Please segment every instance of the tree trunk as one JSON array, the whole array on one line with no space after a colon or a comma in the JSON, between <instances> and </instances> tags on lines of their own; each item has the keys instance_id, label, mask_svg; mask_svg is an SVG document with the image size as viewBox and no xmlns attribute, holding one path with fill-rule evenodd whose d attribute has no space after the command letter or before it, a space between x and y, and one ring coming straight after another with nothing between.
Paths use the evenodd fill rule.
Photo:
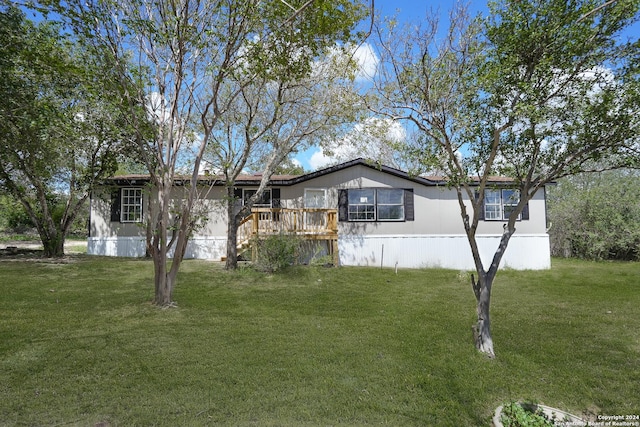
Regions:
<instances>
[{"instance_id":1,"label":"tree trunk","mask_svg":"<svg viewBox=\"0 0 640 427\"><path fill-rule=\"evenodd\" d=\"M154 262L155 272L154 276L155 280L155 294L153 304L160 306L169 306L172 302L173 281L171 281L167 274L167 261L166 257L153 256Z\"/></svg>"},{"instance_id":2,"label":"tree trunk","mask_svg":"<svg viewBox=\"0 0 640 427\"><path fill-rule=\"evenodd\" d=\"M173 282L168 279L168 275L166 249L166 243L163 243L163 239L159 239L158 237L154 237L153 245L150 249L151 254L154 264L154 274L155 290L153 304L160 306L166 306L172 303Z\"/></svg>"},{"instance_id":3,"label":"tree trunk","mask_svg":"<svg viewBox=\"0 0 640 427\"><path fill-rule=\"evenodd\" d=\"M63 232L56 231L53 235L42 235L41 238L43 244L44 252L44 257L51 258L56 258L65 256L64 249L65 237Z\"/></svg>"},{"instance_id":4,"label":"tree trunk","mask_svg":"<svg viewBox=\"0 0 640 427\"><path fill-rule=\"evenodd\" d=\"M227 229L227 245L226 250L227 256L225 266L226 270L233 270L237 269L238 256L237 249L238 218L235 211L235 201L232 197L228 202L227 209L228 222ZM232 187L230 192L233 192Z\"/></svg>"},{"instance_id":5,"label":"tree trunk","mask_svg":"<svg viewBox=\"0 0 640 427\"><path fill-rule=\"evenodd\" d=\"M168 242L169 214L169 197L172 185L171 179L167 176L163 176L161 181L158 184L158 190L157 209L156 213L157 217L154 228L152 227L154 234L151 240L151 244L149 248L154 264L154 275L155 287L154 304L161 306L169 306L172 302L172 298L174 281L169 278L168 271L168 250L167 246Z\"/></svg>"},{"instance_id":6,"label":"tree trunk","mask_svg":"<svg viewBox=\"0 0 640 427\"><path fill-rule=\"evenodd\" d=\"M477 283L475 282L472 275L472 284L477 301L477 322L473 328L475 345L478 350L491 358L495 357L491 333L490 310L490 305L491 291L493 279L482 274Z\"/></svg>"},{"instance_id":7,"label":"tree trunk","mask_svg":"<svg viewBox=\"0 0 640 427\"><path fill-rule=\"evenodd\" d=\"M492 285L498 271L500 262L507 248L509 240L515 231L513 224L514 220L512 218L505 228L498 247L493 257L491 264L487 272L483 269L479 251L474 238L471 247L478 275L478 281L476 282L473 276L471 278L472 286L477 302L477 314L478 322L473 326L475 344L477 349L491 358L495 357L492 337L491 333L490 310L490 305Z\"/></svg>"}]
</instances>

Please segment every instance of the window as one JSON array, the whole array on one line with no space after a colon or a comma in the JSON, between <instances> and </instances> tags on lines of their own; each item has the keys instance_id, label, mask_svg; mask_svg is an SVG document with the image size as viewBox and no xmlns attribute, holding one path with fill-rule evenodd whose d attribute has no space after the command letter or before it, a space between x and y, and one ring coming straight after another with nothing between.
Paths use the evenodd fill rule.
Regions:
<instances>
[{"instance_id":1,"label":"window","mask_svg":"<svg viewBox=\"0 0 640 427\"><path fill-rule=\"evenodd\" d=\"M366 189L359 189L339 190L339 221L413 221L413 193L412 189L364 188Z\"/></svg>"},{"instance_id":2,"label":"window","mask_svg":"<svg viewBox=\"0 0 640 427\"><path fill-rule=\"evenodd\" d=\"M382 221L387 220L404 220L404 190L400 189L377 189L377 206L378 220Z\"/></svg>"},{"instance_id":3,"label":"window","mask_svg":"<svg viewBox=\"0 0 640 427\"><path fill-rule=\"evenodd\" d=\"M375 190L350 190L348 194L348 221L375 221Z\"/></svg>"},{"instance_id":4,"label":"window","mask_svg":"<svg viewBox=\"0 0 640 427\"><path fill-rule=\"evenodd\" d=\"M520 195L519 190L508 189L504 189L502 192L503 214L504 219L508 219L511 214L516 208L520 200ZM519 214L517 219L521 219Z\"/></svg>"},{"instance_id":5,"label":"window","mask_svg":"<svg viewBox=\"0 0 640 427\"><path fill-rule=\"evenodd\" d=\"M501 190L485 190L485 209L484 216L486 220L502 220L502 211L501 194Z\"/></svg>"},{"instance_id":6,"label":"window","mask_svg":"<svg viewBox=\"0 0 640 427\"><path fill-rule=\"evenodd\" d=\"M324 212L320 211L315 211L315 209L326 209L326 189L304 189L304 207L307 209L304 213L304 223L306 227L311 229L318 228L324 228L326 217Z\"/></svg>"},{"instance_id":7,"label":"window","mask_svg":"<svg viewBox=\"0 0 640 427\"><path fill-rule=\"evenodd\" d=\"M484 211L484 220L508 220L510 214L514 211L520 200L520 195L519 190L511 189L494 189L490 190L485 190ZM528 205L517 219L528 219Z\"/></svg>"},{"instance_id":8,"label":"window","mask_svg":"<svg viewBox=\"0 0 640 427\"><path fill-rule=\"evenodd\" d=\"M123 188L121 194L121 222L142 222L142 209L143 205L142 200L142 189L138 188Z\"/></svg>"},{"instance_id":9,"label":"window","mask_svg":"<svg viewBox=\"0 0 640 427\"><path fill-rule=\"evenodd\" d=\"M253 207L263 207L272 208L272 198L271 189L265 189L261 196L253 205ZM244 189L243 194L243 205L258 191L254 189Z\"/></svg>"},{"instance_id":10,"label":"window","mask_svg":"<svg viewBox=\"0 0 640 427\"><path fill-rule=\"evenodd\" d=\"M326 189L304 189L304 208L326 208Z\"/></svg>"}]
</instances>

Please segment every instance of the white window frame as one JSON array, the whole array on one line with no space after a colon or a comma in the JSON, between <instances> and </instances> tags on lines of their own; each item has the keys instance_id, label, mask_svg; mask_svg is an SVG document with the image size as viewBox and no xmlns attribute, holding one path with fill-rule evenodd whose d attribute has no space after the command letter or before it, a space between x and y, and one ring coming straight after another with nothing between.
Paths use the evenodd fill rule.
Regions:
<instances>
[{"instance_id":1,"label":"white window frame","mask_svg":"<svg viewBox=\"0 0 640 427\"><path fill-rule=\"evenodd\" d=\"M327 192L326 188L304 188L304 208L312 208L327 209ZM314 202L312 207L308 205L308 200L309 202L308 195L312 192L322 192L322 206L318 206ZM315 197L314 200L318 200Z\"/></svg>"},{"instance_id":2,"label":"white window frame","mask_svg":"<svg viewBox=\"0 0 640 427\"><path fill-rule=\"evenodd\" d=\"M519 189L505 188L503 189L485 189L484 206L484 219L488 221L504 221L509 219L509 214L505 211L510 207L515 208L520 200ZM488 194L498 194L498 203L486 203L489 199ZM496 210L500 213L497 217L494 214ZM521 220L521 214L519 214L517 220ZM487 207L494 207L489 212ZM517 194L517 197L513 197L513 194Z\"/></svg>"},{"instance_id":3,"label":"white window frame","mask_svg":"<svg viewBox=\"0 0 640 427\"><path fill-rule=\"evenodd\" d=\"M376 190L376 211L377 221L403 221L405 218L404 206L405 202L404 197L404 189L394 188L380 188ZM399 192L401 196L400 199L400 203L382 203L378 194L380 191ZM397 218L382 218L380 214L380 206L394 206L399 207L400 216Z\"/></svg>"},{"instance_id":4,"label":"white window frame","mask_svg":"<svg viewBox=\"0 0 640 427\"><path fill-rule=\"evenodd\" d=\"M348 208L348 215L347 217L348 221L357 222L363 221L366 222L376 222L376 188L362 188L360 189L348 189L348 196L347 204ZM360 203L351 203L351 198L356 192L373 192L373 200L371 204L366 197L366 203L360 195ZM372 207L372 211L369 211L368 207ZM365 218L360 217L364 214Z\"/></svg>"},{"instance_id":5,"label":"white window frame","mask_svg":"<svg viewBox=\"0 0 640 427\"><path fill-rule=\"evenodd\" d=\"M120 218L122 223L137 223L142 222L143 216L143 197L142 188L130 188L124 187L121 192L121 199L120 210L121 208ZM132 197L134 201L130 201Z\"/></svg>"}]
</instances>

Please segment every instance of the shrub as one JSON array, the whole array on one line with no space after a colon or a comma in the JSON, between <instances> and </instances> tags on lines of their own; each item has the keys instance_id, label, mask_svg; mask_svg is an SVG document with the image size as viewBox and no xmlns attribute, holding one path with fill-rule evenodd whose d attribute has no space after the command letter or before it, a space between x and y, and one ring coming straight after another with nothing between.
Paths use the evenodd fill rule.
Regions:
<instances>
[{"instance_id":1,"label":"shrub","mask_svg":"<svg viewBox=\"0 0 640 427\"><path fill-rule=\"evenodd\" d=\"M511 402L503 406L501 421L505 427L551 427L555 426L555 423L547 418L545 414L535 405L525 405L515 402Z\"/></svg>"},{"instance_id":2,"label":"shrub","mask_svg":"<svg viewBox=\"0 0 640 427\"><path fill-rule=\"evenodd\" d=\"M5 228L13 232L22 233L34 227L33 223L23 205L8 196L2 196L0 199L0 227Z\"/></svg>"},{"instance_id":3,"label":"shrub","mask_svg":"<svg viewBox=\"0 0 640 427\"><path fill-rule=\"evenodd\" d=\"M298 253L301 243L299 237L289 234L281 233L276 235L272 235L263 238L259 237L253 238L252 243L255 249L255 253L254 266L261 271L272 272L282 270L296 262Z\"/></svg>"},{"instance_id":4,"label":"shrub","mask_svg":"<svg viewBox=\"0 0 640 427\"><path fill-rule=\"evenodd\" d=\"M639 173L632 171L621 170L604 172L597 174L586 174L563 179L556 186L549 189L549 205L550 235L552 255L556 256L575 257L594 260L640 260L640 177Z\"/></svg>"}]
</instances>

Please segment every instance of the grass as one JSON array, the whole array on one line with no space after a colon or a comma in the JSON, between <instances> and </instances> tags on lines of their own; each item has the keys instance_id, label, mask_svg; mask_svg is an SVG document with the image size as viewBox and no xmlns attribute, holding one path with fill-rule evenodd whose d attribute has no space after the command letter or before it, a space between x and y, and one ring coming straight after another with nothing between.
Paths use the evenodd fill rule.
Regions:
<instances>
[{"instance_id":1,"label":"grass","mask_svg":"<svg viewBox=\"0 0 640 427\"><path fill-rule=\"evenodd\" d=\"M9 233L0 231L0 243L15 241L28 241L39 240L39 236L36 234L25 234Z\"/></svg>"},{"instance_id":2,"label":"grass","mask_svg":"<svg viewBox=\"0 0 640 427\"><path fill-rule=\"evenodd\" d=\"M477 353L470 342L475 306L467 275L447 270L394 271L369 268L297 268L283 274L267 275L245 269L230 274L215 264L191 260L184 264L175 295L179 308L164 310L151 306L152 266L149 261L78 256L65 263L0 261L0 426L75 425L147 426L251 425L268 426L367 425L488 426L494 407L507 400L527 399L577 413L590 412L611 415L640 413L640 264L554 260L552 270L537 272L502 271L498 276L493 295L492 317L497 359L490 361Z\"/></svg>"}]
</instances>

